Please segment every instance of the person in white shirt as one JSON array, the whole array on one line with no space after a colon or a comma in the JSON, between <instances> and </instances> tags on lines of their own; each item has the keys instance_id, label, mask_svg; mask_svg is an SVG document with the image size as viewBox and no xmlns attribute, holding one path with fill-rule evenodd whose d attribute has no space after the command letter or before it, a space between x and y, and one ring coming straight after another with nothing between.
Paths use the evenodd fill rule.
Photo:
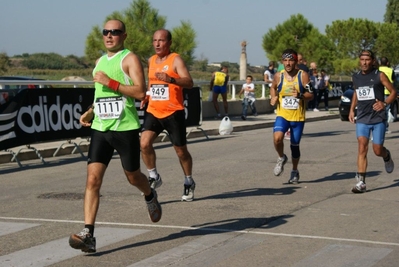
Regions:
<instances>
[{"instance_id":1,"label":"person in white shirt","mask_svg":"<svg viewBox=\"0 0 399 267\"><path fill-rule=\"evenodd\" d=\"M273 79L275 72L275 65L276 65L274 61L270 61L269 64L268 68L264 73L264 80L265 82L269 87L270 88L273 81Z\"/></svg>"},{"instance_id":2,"label":"person in white shirt","mask_svg":"<svg viewBox=\"0 0 399 267\"><path fill-rule=\"evenodd\" d=\"M251 75L247 75L245 85L244 83L240 92L239 91L239 96L240 98L243 93L244 97L242 101L242 105L243 109L242 110L242 117L241 115L242 120L246 120L248 106L250 107L254 116L257 116L257 112L255 104L255 99L256 101L255 94L255 87L253 83L252 82L253 78Z\"/></svg>"}]
</instances>

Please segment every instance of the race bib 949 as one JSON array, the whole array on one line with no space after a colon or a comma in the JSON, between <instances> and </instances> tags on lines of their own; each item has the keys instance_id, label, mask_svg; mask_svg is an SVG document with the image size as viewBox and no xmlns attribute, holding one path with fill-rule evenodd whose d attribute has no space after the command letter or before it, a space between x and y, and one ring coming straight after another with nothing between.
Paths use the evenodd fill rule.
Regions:
<instances>
[{"instance_id":1,"label":"race bib 949","mask_svg":"<svg viewBox=\"0 0 399 267\"><path fill-rule=\"evenodd\" d=\"M357 95L358 101L363 101L368 100L375 99L375 97L374 88L369 86L365 86L363 87L358 87L360 88L356 89L356 93Z\"/></svg>"},{"instance_id":2,"label":"race bib 949","mask_svg":"<svg viewBox=\"0 0 399 267\"><path fill-rule=\"evenodd\" d=\"M159 101L165 101L169 100L169 88L167 84L153 84L150 86L150 90L149 92L152 100Z\"/></svg>"}]
</instances>

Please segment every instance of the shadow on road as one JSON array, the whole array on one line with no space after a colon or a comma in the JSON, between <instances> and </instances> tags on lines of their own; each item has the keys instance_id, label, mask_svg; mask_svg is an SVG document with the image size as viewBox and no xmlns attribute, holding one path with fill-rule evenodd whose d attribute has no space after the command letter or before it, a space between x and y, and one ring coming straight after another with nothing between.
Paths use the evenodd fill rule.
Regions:
<instances>
[{"instance_id":1,"label":"shadow on road","mask_svg":"<svg viewBox=\"0 0 399 267\"><path fill-rule=\"evenodd\" d=\"M310 181L305 181L301 180L300 183L317 183L330 181L334 181L350 179L354 179L356 174L356 172L336 172L329 176L328 176L318 179ZM366 177L372 177L377 176L381 174L381 171L370 171L369 173L368 171Z\"/></svg>"},{"instance_id":2,"label":"shadow on road","mask_svg":"<svg viewBox=\"0 0 399 267\"><path fill-rule=\"evenodd\" d=\"M195 198L195 201L207 200L224 199L234 198L249 197L259 196L272 195L288 195L294 193L294 192L301 187L299 187L289 186L291 187L275 188L252 188L235 191L220 193L220 194L205 196L206 197ZM182 202L179 200L171 200L173 201L169 201L161 202L162 205L173 203Z\"/></svg>"},{"instance_id":3,"label":"shadow on road","mask_svg":"<svg viewBox=\"0 0 399 267\"><path fill-rule=\"evenodd\" d=\"M161 243L173 240L190 236L201 236L211 234L216 234L232 232L242 231L255 228L259 228L264 229L276 227L280 225L285 224L289 218L293 217L293 215L284 215L280 216L275 216L267 218L234 218L227 220L212 222L204 224L196 225L191 226L198 229L195 229L184 230L180 232L171 234L164 237L131 244L117 248L86 255L86 256L91 257L97 257L123 250L147 245L156 243L161 242ZM268 226L273 223L272 227Z\"/></svg>"}]
</instances>

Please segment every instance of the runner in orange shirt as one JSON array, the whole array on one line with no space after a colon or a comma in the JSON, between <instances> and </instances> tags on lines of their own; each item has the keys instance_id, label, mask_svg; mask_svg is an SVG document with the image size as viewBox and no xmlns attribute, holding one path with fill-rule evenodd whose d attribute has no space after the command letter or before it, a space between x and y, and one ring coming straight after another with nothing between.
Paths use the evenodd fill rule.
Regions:
<instances>
[{"instance_id":1,"label":"runner in orange shirt","mask_svg":"<svg viewBox=\"0 0 399 267\"><path fill-rule=\"evenodd\" d=\"M177 53L171 53L170 48L172 41L172 34L166 29L156 30L153 36L153 46L156 53L149 60L149 73L148 77L149 81L147 95L146 99L142 103L142 108L148 102L147 111L141 137L141 145L142 157L149 173L149 182L152 188L154 189L162 185L162 180L156 169L156 155L153 144L158 135L165 130L168 132L169 137L178 157L185 176L184 183L184 192L182 197L182 201L192 201L194 197L195 183L192 177L192 158L187 148L186 130L185 121L185 114L183 102L183 88L193 88L193 80L182 58Z\"/></svg>"}]
</instances>

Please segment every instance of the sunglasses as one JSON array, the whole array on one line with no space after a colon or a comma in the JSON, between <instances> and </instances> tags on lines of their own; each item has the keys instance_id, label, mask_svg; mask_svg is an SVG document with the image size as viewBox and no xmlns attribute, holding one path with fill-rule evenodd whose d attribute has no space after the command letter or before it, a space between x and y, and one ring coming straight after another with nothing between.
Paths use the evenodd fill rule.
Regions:
<instances>
[{"instance_id":1,"label":"sunglasses","mask_svg":"<svg viewBox=\"0 0 399 267\"><path fill-rule=\"evenodd\" d=\"M125 32L121 31L123 30L115 29L110 30L104 29L102 31L103 36L108 36L108 35L110 32L112 36L119 36L123 34Z\"/></svg>"}]
</instances>

